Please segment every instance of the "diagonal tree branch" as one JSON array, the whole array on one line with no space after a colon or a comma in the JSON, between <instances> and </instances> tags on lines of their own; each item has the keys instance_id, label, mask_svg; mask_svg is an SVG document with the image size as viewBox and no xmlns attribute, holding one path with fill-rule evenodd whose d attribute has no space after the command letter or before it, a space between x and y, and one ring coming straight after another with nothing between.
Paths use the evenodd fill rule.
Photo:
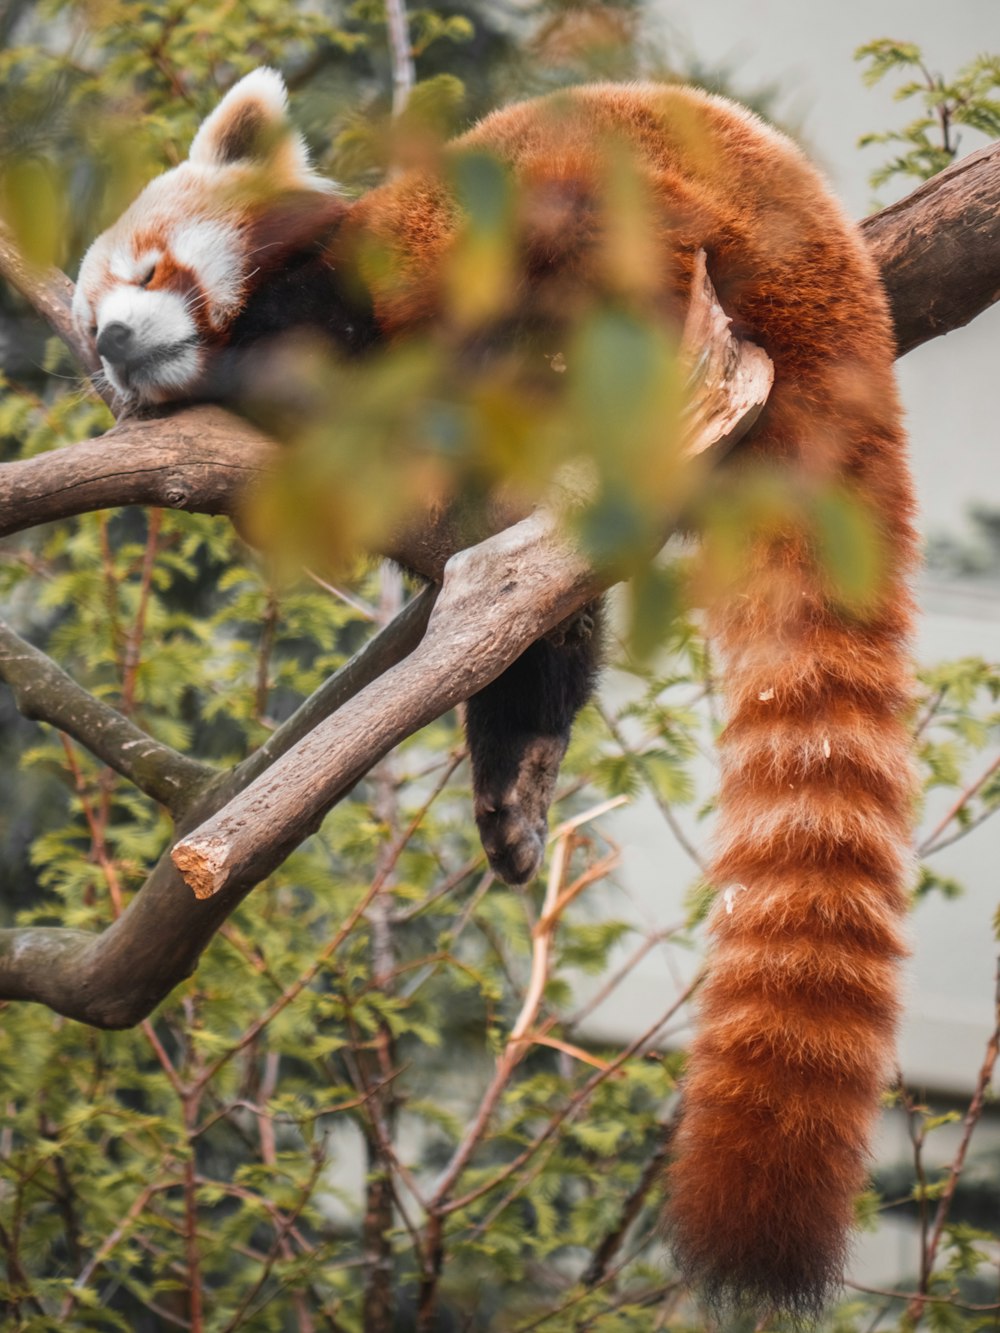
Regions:
<instances>
[{"instance_id":1,"label":"diagonal tree branch","mask_svg":"<svg viewBox=\"0 0 1000 1333\"><path fill-rule=\"evenodd\" d=\"M237 878L259 879L280 863L289 842L295 846L329 809L338 793L351 785L398 743L486 685L537 639L597 594L601 586L586 561L565 548L552 515L542 513L526 519L450 561L427 633L412 654L323 722L209 822L175 846L172 858L198 897L209 898Z\"/></svg>"},{"instance_id":2,"label":"diagonal tree branch","mask_svg":"<svg viewBox=\"0 0 1000 1333\"><path fill-rule=\"evenodd\" d=\"M88 693L46 655L18 635L0 619L0 678L7 683L23 716L51 724L83 744L94 755L178 816L204 786L216 776L215 770L157 741L112 707Z\"/></svg>"}]
</instances>

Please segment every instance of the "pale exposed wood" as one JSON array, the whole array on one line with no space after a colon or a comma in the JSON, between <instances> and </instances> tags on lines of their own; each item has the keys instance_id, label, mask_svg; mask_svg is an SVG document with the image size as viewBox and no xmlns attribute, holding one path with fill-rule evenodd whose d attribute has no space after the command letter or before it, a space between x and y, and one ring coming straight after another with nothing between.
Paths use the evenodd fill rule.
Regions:
<instances>
[{"instance_id":1,"label":"pale exposed wood","mask_svg":"<svg viewBox=\"0 0 1000 1333\"><path fill-rule=\"evenodd\" d=\"M730 333L730 321L718 301L708 275L705 251L699 251L692 274L692 294L682 335L682 359L690 369L685 407L685 450L689 458L720 455L737 443L759 417L773 383L774 367L764 350L751 343L737 341Z\"/></svg>"},{"instance_id":2,"label":"pale exposed wood","mask_svg":"<svg viewBox=\"0 0 1000 1333\"><path fill-rule=\"evenodd\" d=\"M405 0L385 0L386 23L393 69L393 114L399 116L405 108L416 79L415 67L409 33L409 22L406 10Z\"/></svg>"}]
</instances>

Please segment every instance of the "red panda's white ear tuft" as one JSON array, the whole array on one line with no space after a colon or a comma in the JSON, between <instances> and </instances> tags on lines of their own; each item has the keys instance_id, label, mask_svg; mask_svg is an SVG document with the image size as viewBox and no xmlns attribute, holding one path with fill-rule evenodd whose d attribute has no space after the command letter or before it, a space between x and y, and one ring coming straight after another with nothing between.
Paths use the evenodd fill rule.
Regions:
<instances>
[{"instance_id":1,"label":"red panda's white ear tuft","mask_svg":"<svg viewBox=\"0 0 1000 1333\"><path fill-rule=\"evenodd\" d=\"M235 166L266 168L281 185L315 187L316 179L312 173L305 144L287 118L287 91L281 75L274 69L262 67L251 72L234 85L200 127L191 146L188 161L200 166L220 168Z\"/></svg>"}]
</instances>

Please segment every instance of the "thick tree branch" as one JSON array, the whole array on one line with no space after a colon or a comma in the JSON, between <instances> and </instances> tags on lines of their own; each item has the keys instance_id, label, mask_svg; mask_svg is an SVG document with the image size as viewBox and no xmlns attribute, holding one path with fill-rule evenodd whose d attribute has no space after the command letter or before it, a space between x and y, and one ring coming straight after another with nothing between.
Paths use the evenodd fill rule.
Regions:
<instances>
[{"instance_id":1,"label":"thick tree branch","mask_svg":"<svg viewBox=\"0 0 1000 1333\"><path fill-rule=\"evenodd\" d=\"M351 785L392 747L486 685L538 638L598 593L599 583L585 560L563 547L556 519L542 511L451 560L426 635L411 655L321 724L197 832L176 845L172 857L199 898L212 896L235 878L258 879L269 873L324 815L340 792Z\"/></svg>"},{"instance_id":2,"label":"thick tree branch","mask_svg":"<svg viewBox=\"0 0 1000 1333\"><path fill-rule=\"evenodd\" d=\"M157 741L116 710L90 694L45 655L0 620L0 677L10 688L20 712L28 718L49 723L83 744L90 752L178 816L202 788L216 775L215 770Z\"/></svg>"},{"instance_id":3,"label":"thick tree branch","mask_svg":"<svg viewBox=\"0 0 1000 1333\"><path fill-rule=\"evenodd\" d=\"M203 406L149 419L128 418L100 437L27 459L0 464L0 537L44 523L104 508L140 504L233 516L251 483L262 478L275 459L275 445L243 421L217 407Z\"/></svg>"},{"instance_id":4,"label":"thick tree branch","mask_svg":"<svg viewBox=\"0 0 1000 1333\"><path fill-rule=\"evenodd\" d=\"M861 223L863 236L879 265L890 298L900 357L925 341L963 326L1000 298L1000 142L995 142L959 161L902 199Z\"/></svg>"},{"instance_id":5,"label":"thick tree branch","mask_svg":"<svg viewBox=\"0 0 1000 1333\"><path fill-rule=\"evenodd\" d=\"M35 1001L69 1017L98 1027L115 1028L131 1026L145 1018L175 985L193 972L201 952L221 924L257 882L238 879L208 903L199 901L182 880L166 851L121 917L99 935L57 927L34 927L0 930L0 998ZM299 735L406 656L423 634L435 593L427 589L345 666L319 688L260 751L200 794L181 823L180 832L206 819L292 745Z\"/></svg>"}]
</instances>

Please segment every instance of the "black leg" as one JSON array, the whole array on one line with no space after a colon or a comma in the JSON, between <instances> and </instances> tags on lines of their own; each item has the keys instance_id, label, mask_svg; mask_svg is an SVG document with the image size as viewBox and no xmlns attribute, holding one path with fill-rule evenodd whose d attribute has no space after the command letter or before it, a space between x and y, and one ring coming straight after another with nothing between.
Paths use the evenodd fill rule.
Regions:
<instances>
[{"instance_id":1,"label":"black leg","mask_svg":"<svg viewBox=\"0 0 1000 1333\"><path fill-rule=\"evenodd\" d=\"M524 884L537 873L544 852L548 810L575 716L590 695L599 663L599 607L596 603L583 609L546 638L535 643L491 684L467 701L466 728L472 765L475 814L482 842L493 871L509 884Z\"/></svg>"}]
</instances>

